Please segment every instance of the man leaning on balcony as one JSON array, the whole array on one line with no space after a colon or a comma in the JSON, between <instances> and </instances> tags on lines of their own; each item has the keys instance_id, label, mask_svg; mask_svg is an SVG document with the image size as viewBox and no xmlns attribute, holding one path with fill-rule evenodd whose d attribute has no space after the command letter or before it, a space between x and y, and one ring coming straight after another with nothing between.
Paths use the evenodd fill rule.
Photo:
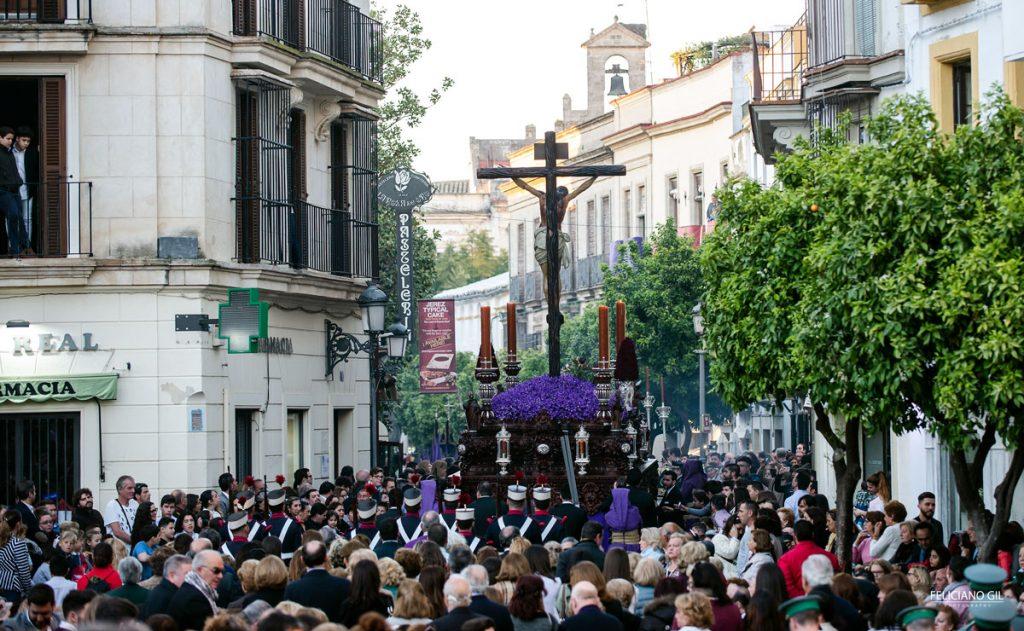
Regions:
<instances>
[{"instance_id":1,"label":"man leaning on balcony","mask_svg":"<svg viewBox=\"0 0 1024 631\"><path fill-rule=\"evenodd\" d=\"M19 259L24 242L24 232L19 191L24 182L20 176L15 158L12 152L15 135L14 131L11 127L3 126L0 130L0 212L5 218L9 247L9 254Z\"/></svg>"}]
</instances>

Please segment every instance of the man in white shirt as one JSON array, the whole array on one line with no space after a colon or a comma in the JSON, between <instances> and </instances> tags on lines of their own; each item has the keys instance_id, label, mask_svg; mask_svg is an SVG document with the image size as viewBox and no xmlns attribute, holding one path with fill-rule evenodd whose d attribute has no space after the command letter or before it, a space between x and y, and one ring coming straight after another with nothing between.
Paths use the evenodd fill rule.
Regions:
<instances>
[{"instance_id":1,"label":"man in white shirt","mask_svg":"<svg viewBox=\"0 0 1024 631\"><path fill-rule=\"evenodd\" d=\"M800 519L798 504L800 499L804 496L809 494L807 490L811 482L810 474L807 471L801 470L794 474L796 489L793 494L785 499L784 506L792 511L796 519Z\"/></svg>"},{"instance_id":2,"label":"man in white shirt","mask_svg":"<svg viewBox=\"0 0 1024 631\"><path fill-rule=\"evenodd\" d=\"M12 151L22 183L17 194L21 205L22 218L24 226L23 243L24 249L29 250L32 242L32 220L35 183L38 179L38 156L34 153L30 154L29 149L32 139L32 131L27 127L19 127L15 134L15 140Z\"/></svg>"},{"instance_id":3,"label":"man in white shirt","mask_svg":"<svg viewBox=\"0 0 1024 631\"><path fill-rule=\"evenodd\" d=\"M118 478L116 484L117 496L108 503L104 511L104 522L109 533L126 543L130 545L131 539L130 535L139 504L134 498L135 488L135 480L130 476L125 475Z\"/></svg>"}]
</instances>

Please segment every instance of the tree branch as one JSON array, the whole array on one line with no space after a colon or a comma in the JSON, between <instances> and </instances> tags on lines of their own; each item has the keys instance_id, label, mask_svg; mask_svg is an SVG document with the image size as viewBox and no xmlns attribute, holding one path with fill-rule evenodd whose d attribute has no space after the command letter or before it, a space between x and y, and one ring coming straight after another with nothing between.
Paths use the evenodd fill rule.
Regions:
<instances>
[{"instance_id":1,"label":"tree branch","mask_svg":"<svg viewBox=\"0 0 1024 631\"><path fill-rule=\"evenodd\" d=\"M836 451L846 451L846 444L835 432L831 424L829 416L821 403L814 403L813 407L815 414L815 428L825 439L828 444Z\"/></svg>"},{"instance_id":2,"label":"tree branch","mask_svg":"<svg viewBox=\"0 0 1024 631\"><path fill-rule=\"evenodd\" d=\"M969 470L972 484L978 488L982 488L983 478L984 466L990 451L996 441L996 425L994 420L990 419L986 422L985 429Z\"/></svg>"}]
</instances>

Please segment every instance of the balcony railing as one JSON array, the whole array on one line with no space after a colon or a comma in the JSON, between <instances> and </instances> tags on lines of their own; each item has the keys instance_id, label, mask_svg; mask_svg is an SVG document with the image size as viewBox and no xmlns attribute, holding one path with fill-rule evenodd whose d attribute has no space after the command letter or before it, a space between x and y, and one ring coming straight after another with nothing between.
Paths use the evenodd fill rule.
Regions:
<instances>
[{"instance_id":1,"label":"balcony railing","mask_svg":"<svg viewBox=\"0 0 1024 631\"><path fill-rule=\"evenodd\" d=\"M800 101L802 94L803 74L807 67L808 57L806 15L789 29L778 31L759 31L751 33L754 54L753 83L753 99L755 103Z\"/></svg>"},{"instance_id":2,"label":"balcony railing","mask_svg":"<svg viewBox=\"0 0 1024 631\"><path fill-rule=\"evenodd\" d=\"M85 257L92 256L94 252L92 225L92 182L55 179L29 186L33 189L31 228L27 245L20 254L21 258ZM0 222L0 258L10 258L14 256L9 250L9 236L6 229L6 222Z\"/></svg>"},{"instance_id":3,"label":"balcony railing","mask_svg":"<svg viewBox=\"0 0 1024 631\"><path fill-rule=\"evenodd\" d=\"M380 23L361 12L358 7L343 0L233 0L235 8L235 34L245 36L258 35L270 38L297 50L313 52L357 71L369 80L382 82L383 61Z\"/></svg>"},{"instance_id":4,"label":"balcony railing","mask_svg":"<svg viewBox=\"0 0 1024 631\"><path fill-rule=\"evenodd\" d=\"M9 22L28 22L61 24L65 23L82 24L92 24L92 0L0 0L0 23Z\"/></svg>"},{"instance_id":5,"label":"balcony railing","mask_svg":"<svg viewBox=\"0 0 1024 631\"><path fill-rule=\"evenodd\" d=\"M376 245L377 225L353 219L349 212L321 207L303 202L282 203L259 199L259 226L242 225L242 235L258 234L258 245L244 238L238 242L237 253L239 261L249 263L263 262L275 265L287 265L297 269L310 269L348 277L375 277L378 263Z\"/></svg>"},{"instance_id":6,"label":"balcony railing","mask_svg":"<svg viewBox=\"0 0 1024 631\"><path fill-rule=\"evenodd\" d=\"M560 287L562 295L571 294L575 292L601 286L603 282L603 273L600 265L605 261L605 256L598 255L572 261L568 267L560 269ZM542 274L539 270L527 273L512 276L510 280L510 300L519 303L526 303L544 299L546 290Z\"/></svg>"}]
</instances>

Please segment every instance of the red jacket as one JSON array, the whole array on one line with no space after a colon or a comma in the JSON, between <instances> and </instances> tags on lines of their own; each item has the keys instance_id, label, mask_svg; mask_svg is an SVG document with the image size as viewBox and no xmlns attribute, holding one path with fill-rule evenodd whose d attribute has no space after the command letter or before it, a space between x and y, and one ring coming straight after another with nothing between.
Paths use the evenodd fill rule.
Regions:
<instances>
[{"instance_id":1,"label":"red jacket","mask_svg":"<svg viewBox=\"0 0 1024 631\"><path fill-rule=\"evenodd\" d=\"M84 590L88 588L89 579L94 576L107 582L111 590L119 588L123 585L118 573L113 567L99 568L95 567L78 580L77 585L78 590Z\"/></svg>"},{"instance_id":2,"label":"red jacket","mask_svg":"<svg viewBox=\"0 0 1024 631\"><path fill-rule=\"evenodd\" d=\"M787 590L788 598L793 598L805 595L802 584L802 564L809 557L816 554L826 555L830 560L834 570L839 573L840 567L836 556L820 547L811 540L798 543L789 551L784 554L778 561L778 565L784 576Z\"/></svg>"}]
</instances>

